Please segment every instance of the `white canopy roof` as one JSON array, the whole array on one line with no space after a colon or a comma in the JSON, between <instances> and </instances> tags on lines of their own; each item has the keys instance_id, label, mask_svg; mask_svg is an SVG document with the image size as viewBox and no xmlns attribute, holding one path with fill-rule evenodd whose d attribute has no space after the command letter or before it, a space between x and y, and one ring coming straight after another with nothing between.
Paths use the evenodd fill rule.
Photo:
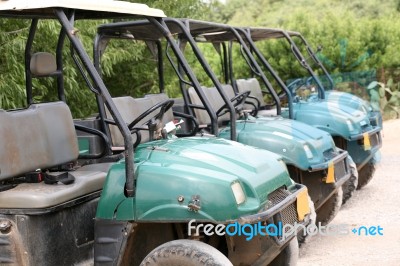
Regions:
<instances>
[{"instance_id":1,"label":"white canopy roof","mask_svg":"<svg viewBox=\"0 0 400 266\"><path fill-rule=\"evenodd\" d=\"M158 17L165 17L163 10L151 8L144 4L137 4L124 1L104 0L0 0L0 15L7 16L38 17L42 16L45 17L54 17L52 9L56 7L65 8L69 8L78 10L77 14L77 18L101 18L106 17L109 13L120 14L122 18L131 15Z\"/></svg>"}]
</instances>

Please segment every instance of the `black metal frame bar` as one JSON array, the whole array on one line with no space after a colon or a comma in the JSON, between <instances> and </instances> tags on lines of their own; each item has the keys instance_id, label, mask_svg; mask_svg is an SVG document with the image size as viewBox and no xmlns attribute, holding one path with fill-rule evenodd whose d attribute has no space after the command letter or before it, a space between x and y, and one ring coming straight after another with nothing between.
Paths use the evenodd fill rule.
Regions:
<instances>
[{"instance_id":1,"label":"black metal frame bar","mask_svg":"<svg viewBox=\"0 0 400 266\"><path fill-rule=\"evenodd\" d=\"M288 33L284 30L280 30L279 33L287 40L290 45L291 50L293 54L302 67L306 69L309 73L316 83L318 88L318 97L321 99L325 99L325 91L324 86L311 67L307 62L306 58L305 58L296 44ZM251 34L251 28L242 29L246 33L246 37L249 41L257 56L262 62L265 68L269 71L280 86L285 92L287 94L289 91L283 81L276 74L270 65L265 57L259 50L252 39ZM305 40L301 35L297 35L305 44L310 54L310 56L313 60L317 62L318 65L322 67L332 83L333 88L333 81L324 67L312 51L310 47Z\"/></svg>"},{"instance_id":2,"label":"black metal frame bar","mask_svg":"<svg viewBox=\"0 0 400 266\"><path fill-rule=\"evenodd\" d=\"M135 196L134 153L133 144L130 132L118 110L112 100L111 96L96 69L85 51L83 46L77 35L77 33L73 26L73 22L70 21L67 16L64 9L60 8L54 8L54 12L65 31L66 35L70 41L71 45L76 52L76 53L97 89L99 97L103 99L111 114L124 139L124 146L126 180L125 191L126 196L131 197ZM60 49L62 45L58 45L57 48ZM73 18L73 14L69 17Z\"/></svg>"},{"instance_id":3,"label":"black metal frame bar","mask_svg":"<svg viewBox=\"0 0 400 266\"><path fill-rule=\"evenodd\" d=\"M33 104L33 95L32 78L40 76L35 76L31 73L30 66L31 59L32 55L32 49L33 43L37 29L39 19L36 18L32 20L25 49L25 74L26 82L27 104L28 106ZM56 63L57 67L56 71L50 75L57 78L57 91L59 100L66 102L64 90L63 77L62 67L63 69L62 58L62 48L64 43L65 37L65 30L62 28L60 32L56 50ZM73 21L73 19L70 20Z\"/></svg>"},{"instance_id":4,"label":"black metal frame bar","mask_svg":"<svg viewBox=\"0 0 400 266\"><path fill-rule=\"evenodd\" d=\"M184 35L185 39L190 45L195 55L219 92L223 100L227 106L230 114L230 122L231 126L230 135L231 140L235 141L237 140L236 133L236 112L234 108L229 99L224 92L221 84L202 54L190 32L190 25L188 20L184 21L177 19L168 18L164 20L167 22L173 23L179 26L182 32L179 36L180 40ZM207 106L203 103L208 113L213 113L216 118L214 122L211 118L213 124L212 126L217 128L213 130L218 133L218 127L217 115L210 106ZM208 101L201 89L196 90L201 100L206 100ZM187 90L182 90L183 94L187 94ZM185 96L189 99L188 95Z\"/></svg>"},{"instance_id":5,"label":"black metal frame bar","mask_svg":"<svg viewBox=\"0 0 400 266\"><path fill-rule=\"evenodd\" d=\"M31 55L31 48L33 44L34 37L37 29L38 19L33 19L31 23L27 41L25 48L25 68L26 84L27 104L28 106L32 104L33 103L32 74L30 70L30 65L32 53Z\"/></svg>"},{"instance_id":6,"label":"black metal frame bar","mask_svg":"<svg viewBox=\"0 0 400 266\"><path fill-rule=\"evenodd\" d=\"M201 85L191 69L182 52L168 28L164 19L148 18L149 21L160 31L167 41L167 45L171 47L178 61L177 75L180 76L184 72L189 79L191 84L198 94L206 110L212 121L211 130L213 134L218 135L218 126L217 117L214 111L212 110L211 105L201 89ZM103 48L99 44L104 40L119 37L116 35L112 36L112 35L98 31L96 38L94 50L94 57L95 67L100 71L100 60ZM134 22L120 22L107 25L103 25L103 28L108 29L126 26L145 25L150 23L146 21L137 22L133 21ZM179 20L173 20L180 28L180 29L188 34L188 31L185 25ZM185 94L185 90L182 90L185 103L189 106L189 99L187 94ZM186 83L180 78L181 87ZM162 70L161 65L157 69ZM159 64L163 62L160 60ZM236 135L233 136L235 140Z\"/></svg>"},{"instance_id":7,"label":"black metal frame bar","mask_svg":"<svg viewBox=\"0 0 400 266\"><path fill-rule=\"evenodd\" d=\"M308 53L313 60L322 70L328 79L329 82L331 86L331 89L334 89L334 84L333 80L331 76L325 67L316 55L309 44L304 37L300 34L296 34L295 36L299 38L302 41L306 48ZM313 76L314 80L315 78L319 80L318 76L315 75L315 77ZM289 36L291 39L293 38L289 35ZM310 69L312 69L311 67L310 65ZM307 61L306 63L308 64ZM313 73L315 74L314 71Z\"/></svg>"},{"instance_id":8,"label":"black metal frame bar","mask_svg":"<svg viewBox=\"0 0 400 266\"><path fill-rule=\"evenodd\" d=\"M243 48L245 54L253 65L256 71L255 75L258 75L266 86L274 100L276 104L277 108L277 114L280 115L281 113L281 107L279 97L275 91L272 87L272 84L268 80L262 71L261 67L257 63L251 52L241 37L237 30L233 27L228 25L210 22L202 21L195 21L199 23L203 23L212 27L221 28L232 33L236 40ZM198 59L202 64L203 68L209 76L222 97L227 105L228 104L227 100L229 100L223 91L220 83L208 64L195 44L193 42L192 46ZM188 29L190 29L190 20L184 19L187 25ZM190 39L194 41L193 36L186 36L186 38ZM167 18L166 21L171 21L176 19ZM187 35L186 31L184 35ZM232 118L231 123L232 125ZM231 68L231 66L228 67Z\"/></svg>"},{"instance_id":9,"label":"black metal frame bar","mask_svg":"<svg viewBox=\"0 0 400 266\"><path fill-rule=\"evenodd\" d=\"M237 28L237 30L241 33L242 33L250 47L253 52L261 62L263 65L270 73L277 82L278 84L283 90L286 94L288 98L288 102L289 116L290 119L293 119L294 115L293 106L293 95L292 95L287 87L279 76L265 58L256 46L252 39L249 31L241 28ZM233 75L233 73L230 74ZM272 86L271 87L273 90Z\"/></svg>"}]
</instances>

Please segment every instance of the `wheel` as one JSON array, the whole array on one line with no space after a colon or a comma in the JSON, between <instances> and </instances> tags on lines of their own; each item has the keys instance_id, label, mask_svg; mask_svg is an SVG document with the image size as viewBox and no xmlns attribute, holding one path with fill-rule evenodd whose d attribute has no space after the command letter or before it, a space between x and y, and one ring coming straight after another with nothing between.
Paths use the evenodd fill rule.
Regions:
<instances>
[{"instance_id":1,"label":"wheel","mask_svg":"<svg viewBox=\"0 0 400 266\"><path fill-rule=\"evenodd\" d=\"M317 210L316 224L321 223L321 225L327 225L336 215L340 209L341 205L342 205L343 193L342 187L339 187L335 193Z\"/></svg>"},{"instance_id":2,"label":"wheel","mask_svg":"<svg viewBox=\"0 0 400 266\"><path fill-rule=\"evenodd\" d=\"M310 210L310 213L309 220L305 225L306 227L311 224L315 224L316 220L316 216L315 207L313 202L309 196L308 198ZM302 230L298 232L297 237L298 243L300 247L303 243L304 243L308 242L313 236L305 232L306 233L305 235L303 230Z\"/></svg>"},{"instance_id":3,"label":"wheel","mask_svg":"<svg viewBox=\"0 0 400 266\"><path fill-rule=\"evenodd\" d=\"M356 165L350 156L348 156L347 161L348 159L350 170L351 175L350 177L342 186L343 194L342 205L346 203L348 199L350 199L352 196L358 185L358 173Z\"/></svg>"},{"instance_id":4,"label":"wheel","mask_svg":"<svg viewBox=\"0 0 400 266\"><path fill-rule=\"evenodd\" d=\"M231 262L219 251L213 247L202 242L193 240L175 240L166 243L156 248L149 253L141 263L140 266L202 266L206 265L213 266L211 265L220 266L233 266Z\"/></svg>"},{"instance_id":5,"label":"wheel","mask_svg":"<svg viewBox=\"0 0 400 266\"><path fill-rule=\"evenodd\" d=\"M294 237L285 248L269 265L270 266L293 266L297 265L298 258L299 254L299 249L297 237Z\"/></svg>"},{"instance_id":6,"label":"wheel","mask_svg":"<svg viewBox=\"0 0 400 266\"><path fill-rule=\"evenodd\" d=\"M367 185L371 180L375 172L377 162L375 154L358 172L359 175L358 180L358 184L357 189L360 189Z\"/></svg>"}]
</instances>

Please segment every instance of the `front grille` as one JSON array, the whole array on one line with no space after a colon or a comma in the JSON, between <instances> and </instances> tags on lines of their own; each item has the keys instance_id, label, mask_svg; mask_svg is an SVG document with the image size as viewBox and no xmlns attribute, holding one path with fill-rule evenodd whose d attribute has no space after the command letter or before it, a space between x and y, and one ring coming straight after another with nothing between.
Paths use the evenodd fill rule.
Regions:
<instances>
[{"instance_id":1,"label":"front grille","mask_svg":"<svg viewBox=\"0 0 400 266\"><path fill-rule=\"evenodd\" d=\"M380 145L381 144L379 133L376 133L370 136L370 141L371 147L375 147Z\"/></svg>"},{"instance_id":2,"label":"front grille","mask_svg":"<svg viewBox=\"0 0 400 266\"><path fill-rule=\"evenodd\" d=\"M294 224L299 222L297 212L297 207L296 209L295 203L292 203L281 212L281 220L283 225L288 224L294 225Z\"/></svg>"},{"instance_id":3,"label":"front grille","mask_svg":"<svg viewBox=\"0 0 400 266\"><path fill-rule=\"evenodd\" d=\"M272 206L274 206L286 199L287 196L290 195L290 192L282 188L281 188L276 189L276 190L269 194L268 198L269 200L272 204Z\"/></svg>"},{"instance_id":4,"label":"front grille","mask_svg":"<svg viewBox=\"0 0 400 266\"><path fill-rule=\"evenodd\" d=\"M334 164L335 172L335 179L336 181L342 178L348 174L349 168L346 160L345 159L341 159L343 160L337 162ZM340 154L340 152L334 150L334 149L330 149L323 152L323 153L325 161L329 161Z\"/></svg>"},{"instance_id":5,"label":"front grille","mask_svg":"<svg viewBox=\"0 0 400 266\"><path fill-rule=\"evenodd\" d=\"M381 140L380 133L378 132L371 135L369 135L370 144L371 148L375 148L376 147L381 146ZM357 141L357 142L359 145L364 146L364 138L362 138Z\"/></svg>"},{"instance_id":6,"label":"front grille","mask_svg":"<svg viewBox=\"0 0 400 266\"><path fill-rule=\"evenodd\" d=\"M349 169L348 164L347 166L347 161L344 159L340 161L335 163L334 167L335 171L335 180L337 181L344 177L344 176L348 175Z\"/></svg>"},{"instance_id":7,"label":"front grille","mask_svg":"<svg viewBox=\"0 0 400 266\"><path fill-rule=\"evenodd\" d=\"M299 222L297 212L297 208L294 202L282 210L277 217L277 220L274 221L275 223L282 222L282 225L289 224L293 225L297 222L298 223ZM290 192L282 188L280 188L270 193L270 194L268 198L272 205L273 206L281 202L286 199L287 196L291 194ZM285 231L290 230L289 228L286 228Z\"/></svg>"}]
</instances>

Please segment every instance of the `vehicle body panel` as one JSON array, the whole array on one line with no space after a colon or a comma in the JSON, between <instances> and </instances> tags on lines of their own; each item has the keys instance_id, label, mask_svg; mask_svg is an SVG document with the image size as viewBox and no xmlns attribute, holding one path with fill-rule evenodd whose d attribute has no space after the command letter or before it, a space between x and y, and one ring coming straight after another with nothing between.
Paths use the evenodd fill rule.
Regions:
<instances>
[{"instance_id":1,"label":"vehicle body panel","mask_svg":"<svg viewBox=\"0 0 400 266\"><path fill-rule=\"evenodd\" d=\"M124 162L121 161L110 169L104 188L97 213L98 218L139 220L186 221L191 219L202 220L224 221L237 218L243 215L258 212L267 200L268 194L282 186L289 187L292 183L289 177L285 166L278 155L260 149L256 149L238 143L217 138L194 137L164 140L141 144L135 152L135 160L138 190L135 198L127 199L121 192L124 185ZM237 207L230 185L236 182L240 183L246 195L246 202ZM200 197L203 208L197 212L188 212L188 204L196 194ZM120 204L123 204L125 211L121 214ZM177 201L179 196L185 199L181 202ZM158 187L163 189L155 194ZM128 200L133 203L122 203Z\"/></svg>"}]
</instances>

